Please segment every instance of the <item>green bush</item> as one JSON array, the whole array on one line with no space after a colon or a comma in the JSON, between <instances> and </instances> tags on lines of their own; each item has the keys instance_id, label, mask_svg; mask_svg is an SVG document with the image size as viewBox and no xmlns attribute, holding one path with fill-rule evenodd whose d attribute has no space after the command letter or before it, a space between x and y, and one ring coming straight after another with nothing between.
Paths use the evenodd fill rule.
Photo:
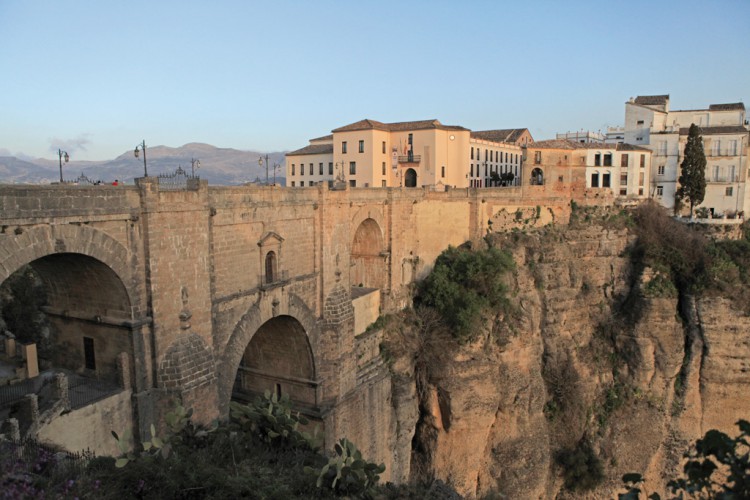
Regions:
<instances>
[{"instance_id":1,"label":"green bush","mask_svg":"<svg viewBox=\"0 0 750 500\"><path fill-rule=\"evenodd\" d=\"M244 405L234 401L230 402L230 415L236 427L248 435L259 437L262 441L276 446L298 448L306 448L315 451L320 445L320 439L317 435L317 427L312 435L302 431L298 427L308 425L309 421L297 412L292 412L289 396L285 394L279 398L276 393L271 394L269 390L264 392L264 397L258 397L251 405Z\"/></svg>"},{"instance_id":2,"label":"green bush","mask_svg":"<svg viewBox=\"0 0 750 500\"><path fill-rule=\"evenodd\" d=\"M564 483L566 489L579 492L592 490L602 482L604 478L604 472L602 463L587 440L584 439L578 443L575 449L566 448L558 451L555 456L556 462L563 469Z\"/></svg>"},{"instance_id":3,"label":"green bush","mask_svg":"<svg viewBox=\"0 0 750 500\"><path fill-rule=\"evenodd\" d=\"M367 462L363 459L361 453L353 443L345 438L338 442L334 448L335 453L326 464L319 469L311 467L304 467L306 473L316 476L316 487L328 489L339 494L350 495L370 495L379 479L379 475L385 471L385 466Z\"/></svg>"},{"instance_id":4,"label":"green bush","mask_svg":"<svg viewBox=\"0 0 750 500\"><path fill-rule=\"evenodd\" d=\"M510 306L507 296L507 288L504 282L505 273L514 268L514 262L510 253L494 248L483 250L449 247L437 259L432 272L420 285L417 303L437 309L457 340L462 342L474 340L483 325L483 318L490 310L508 310Z\"/></svg>"}]
</instances>

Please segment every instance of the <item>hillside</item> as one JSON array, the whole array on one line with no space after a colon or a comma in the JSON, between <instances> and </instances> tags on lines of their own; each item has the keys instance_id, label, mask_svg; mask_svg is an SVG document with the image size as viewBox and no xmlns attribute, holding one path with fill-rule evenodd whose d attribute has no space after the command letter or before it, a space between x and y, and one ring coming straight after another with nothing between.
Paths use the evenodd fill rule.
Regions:
<instances>
[{"instance_id":1,"label":"hillside","mask_svg":"<svg viewBox=\"0 0 750 500\"><path fill-rule=\"evenodd\" d=\"M147 168L150 176L174 172L179 167L188 172L191 172L191 159L198 159L201 165L195 174L215 185L237 185L258 180L265 182L267 169L259 167L258 160L262 153L225 148L218 148L208 144L198 143L189 143L180 147L156 146L147 148ZM111 160L103 161L77 161L73 157L69 163L63 165L63 176L66 181L73 180L82 175L94 180L110 182L116 179L132 184L134 178L144 175L142 158L136 159L132 151L128 151ZM30 183L34 184L55 182L59 181L59 166L56 160L43 159L25 160L7 156L0 158L0 183ZM270 165L279 164L276 174L276 183L284 185L284 164L285 158L283 152L268 153ZM269 182L273 182L273 168L268 172Z\"/></svg>"}]
</instances>

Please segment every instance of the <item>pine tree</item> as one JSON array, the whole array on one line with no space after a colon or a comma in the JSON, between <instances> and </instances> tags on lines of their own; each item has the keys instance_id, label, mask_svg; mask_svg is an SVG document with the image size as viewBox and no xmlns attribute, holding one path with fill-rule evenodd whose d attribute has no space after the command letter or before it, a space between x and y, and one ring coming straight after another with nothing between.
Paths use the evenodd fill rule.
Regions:
<instances>
[{"instance_id":1,"label":"pine tree","mask_svg":"<svg viewBox=\"0 0 750 500\"><path fill-rule=\"evenodd\" d=\"M681 173L678 180L680 185L676 193L677 200L687 199L690 203L690 216L692 220L694 206L699 204L704 200L706 188L705 170L706 166L706 160L701 133L701 128L694 124L691 124L684 152L684 158L681 164Z\"/></svg>"}]
</instances>

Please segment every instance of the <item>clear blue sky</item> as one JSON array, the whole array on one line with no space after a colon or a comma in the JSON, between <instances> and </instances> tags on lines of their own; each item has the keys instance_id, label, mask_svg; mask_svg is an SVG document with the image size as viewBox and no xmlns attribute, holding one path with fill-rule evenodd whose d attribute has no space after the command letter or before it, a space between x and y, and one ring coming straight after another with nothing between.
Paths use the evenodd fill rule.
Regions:
<instances>
[{"instance_id":1,"label":"clear blue sky","mask_svg":"<svg viewBox=\"0 0 750 500\"><path fill-rule=\"evenodd\" d=\"M718 102L750 101L750 0L582 1L270 1L166 1L0 0L0 152L52 158L61 146L79 160L108 159L131 149L144 138L148 145L178 146L190 142L205 142L221 147L265 151L293 150L337 127L366 117L387 122L433 118L472 129L528 127L537 140L568 130L602 128L623 123L624 103L630 96L669 93L673 109L699 108Z\"/></svg>"}]
</instances>

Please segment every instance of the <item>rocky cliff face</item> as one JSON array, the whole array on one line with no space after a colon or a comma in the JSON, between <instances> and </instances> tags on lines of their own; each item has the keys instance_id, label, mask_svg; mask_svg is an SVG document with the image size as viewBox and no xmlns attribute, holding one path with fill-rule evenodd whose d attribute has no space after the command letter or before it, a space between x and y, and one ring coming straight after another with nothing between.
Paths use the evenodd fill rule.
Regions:
<instances>
[{"instance_id":1,"label":"rocky cliff face","mask_svg":"<svg viewBox=\"0 0 750 500\"><path fill-rule=\"evenodd\" d=\"M518 269L508 278L516 313L511 317L488 317L480 339L461 346L441 328L430 311L417 310L412 316L390 324L385 347L392 356L393 402L396 422L395 453L403 459L394 469L393 480L439 478L451 484L459 493L471 499L495 492L511 498L612 498L622 491L620 477L627 472L644 472L649 491L662 491L667 479L679 472L681 456L688 444L713 427L734 435L736 419L750 416L750 320L727 299L718 297L696 299L683 293L654 293L658 273L632 265L628 250L634 241L628 230L586 224L562 229L540 229L530 234L514 233L493 237L493 244L512 251ZM560 460L587 445L601 462L605 480L595 489L584 493L566 490Z\"/></svg>"}]
</instances>

